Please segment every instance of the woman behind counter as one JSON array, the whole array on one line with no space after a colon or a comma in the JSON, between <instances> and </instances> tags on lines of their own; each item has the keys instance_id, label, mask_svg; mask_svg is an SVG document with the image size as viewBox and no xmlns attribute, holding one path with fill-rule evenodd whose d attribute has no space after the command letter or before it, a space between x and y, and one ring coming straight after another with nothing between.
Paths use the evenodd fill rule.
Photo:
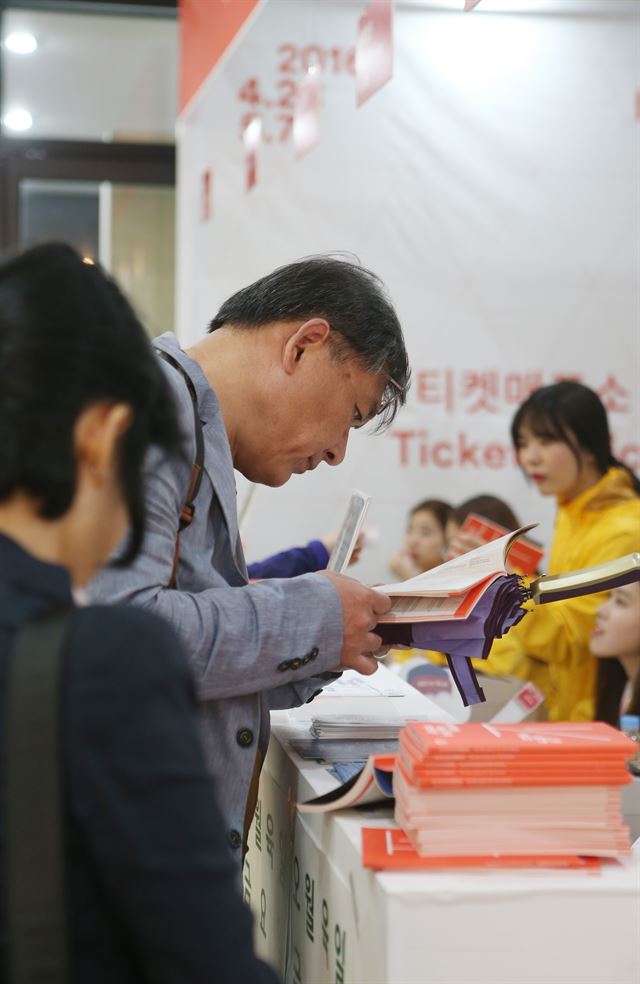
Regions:
<instances>
[{"instance_id":1,"label":"woman behind counter","mask_svg":"<svg viewBox=\"0 0 640 984\"><path fill-rule=\"evenodd\" d=\"M606 410L595 391L577 382L564 381L535 390L517 411L512 422L511 434L521 469L543 496L554 496L558 505L547 571L551 574L591 566L635 551L640 527L640 484L636 476L613 456ZM511 673L533 681L543 691L549 720L591 720L594 716L596 661L589 648L596 610L603 600L602 593L555 602L536 609L493 646L489 660L500 660L503 647L519 646Z\"/></svg>"}]
</instances>

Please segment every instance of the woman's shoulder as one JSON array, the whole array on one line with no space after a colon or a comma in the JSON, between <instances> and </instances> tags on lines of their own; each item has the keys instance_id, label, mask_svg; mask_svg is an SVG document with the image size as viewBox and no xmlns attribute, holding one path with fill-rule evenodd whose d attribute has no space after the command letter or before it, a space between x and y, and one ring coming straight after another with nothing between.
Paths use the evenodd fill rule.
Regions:
<instances>
[{"instance_id":1,"label":"woman's shoulder","mask_svg":"<svg viewBox=\"0 0 640 984\"><path fill-rule=\"evenodd\" d=\"M148 684L154 679L158 682L164 679L189 676L188 666L180 643L172 627L159 616L132 606L111 606L91 605L77 610L73 617L69 639L69 646L74 669L79 670L82 676L104 680L110 676L119 677L125 675L132 686L138 676Z\"/></svg>"}]
</instances>

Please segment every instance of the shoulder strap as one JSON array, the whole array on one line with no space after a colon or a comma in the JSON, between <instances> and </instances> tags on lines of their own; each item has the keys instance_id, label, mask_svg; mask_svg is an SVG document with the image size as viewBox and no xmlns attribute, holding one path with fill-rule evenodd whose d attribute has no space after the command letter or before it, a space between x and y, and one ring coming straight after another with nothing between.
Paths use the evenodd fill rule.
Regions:
<instances>
[{"instance_id":1,"label":"shoulder strap","mask_svg":"<svg viewBox=\"0 0 640 984\"><path fill-rule=\"evenodd\" d=\"M10 984L64 984L69 980L64 867L64 827L62 739L62 682L63 656L71 614L70 609L35 619L18 632L9 669L7 719L6 795L6 859Z\"/></svg>"},{"instance_id":2,"label":"shoulder strap","mask_svg":"<svg viewBox=\"0 0 640 984\"><path fill-rule=\"evenodd\" d=\"M190 525L195 512L195 501L200 487L204 462L204 438L202 424L199 417L198 411L196 390L189 374L179 362L170 354L161 350L157 350L158 355L180 373L185 381L192 401L194 420L194 429L196 448L196 453L185 503L180 516L179 527L175 542L174 555L171 577L168 585L169 589L175 586L179 560L179 536L183 529Z\"/></svg>"}]
</instances>

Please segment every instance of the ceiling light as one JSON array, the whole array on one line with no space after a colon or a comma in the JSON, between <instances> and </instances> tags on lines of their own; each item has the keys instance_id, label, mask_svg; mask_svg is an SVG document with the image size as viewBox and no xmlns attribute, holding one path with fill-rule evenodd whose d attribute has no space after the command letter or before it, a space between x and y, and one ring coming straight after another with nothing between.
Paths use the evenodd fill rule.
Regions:
<instances>
[{"instance_id":1,"label":"ceiling light","mask_svg":"<svg viewBox=\"0 0 640 984\"><path fill-rule=\"evenodd\" d=\"M12 32L4 39L4 46L9 50L18 54L29 54L35 51L37 47L37 43L36 39L32 34L25 32Z\"/></svg>"},{"instance_id":2,"label":"ceiling light","mask_svg":"<svg viewBox=\"0 0 640 984\"><path fill-rule=\"evenodd\" d=\"M31 115L27 110L16 108L6 113L3 119L4 126L8 129L16 131L25 131L31 128L33 120Z\"/></svg>"}]
</instances>

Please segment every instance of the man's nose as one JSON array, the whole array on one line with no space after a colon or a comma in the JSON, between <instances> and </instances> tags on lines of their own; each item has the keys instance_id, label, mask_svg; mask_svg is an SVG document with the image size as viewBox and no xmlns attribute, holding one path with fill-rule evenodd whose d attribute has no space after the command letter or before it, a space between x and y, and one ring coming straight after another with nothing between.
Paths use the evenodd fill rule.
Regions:
<instances>
[{"instance_id":1,"label":"man's nose","mask_svg":"<svg viewBox=\"0 0 640 984\"><path fill-rule=\"evenodd\" d=\"M335 466L341 464L344 459L348 442L349 432L347 431L339 443L324 451L323 456L324 460L330 465Z\"/></svg>"}]
</instances>

